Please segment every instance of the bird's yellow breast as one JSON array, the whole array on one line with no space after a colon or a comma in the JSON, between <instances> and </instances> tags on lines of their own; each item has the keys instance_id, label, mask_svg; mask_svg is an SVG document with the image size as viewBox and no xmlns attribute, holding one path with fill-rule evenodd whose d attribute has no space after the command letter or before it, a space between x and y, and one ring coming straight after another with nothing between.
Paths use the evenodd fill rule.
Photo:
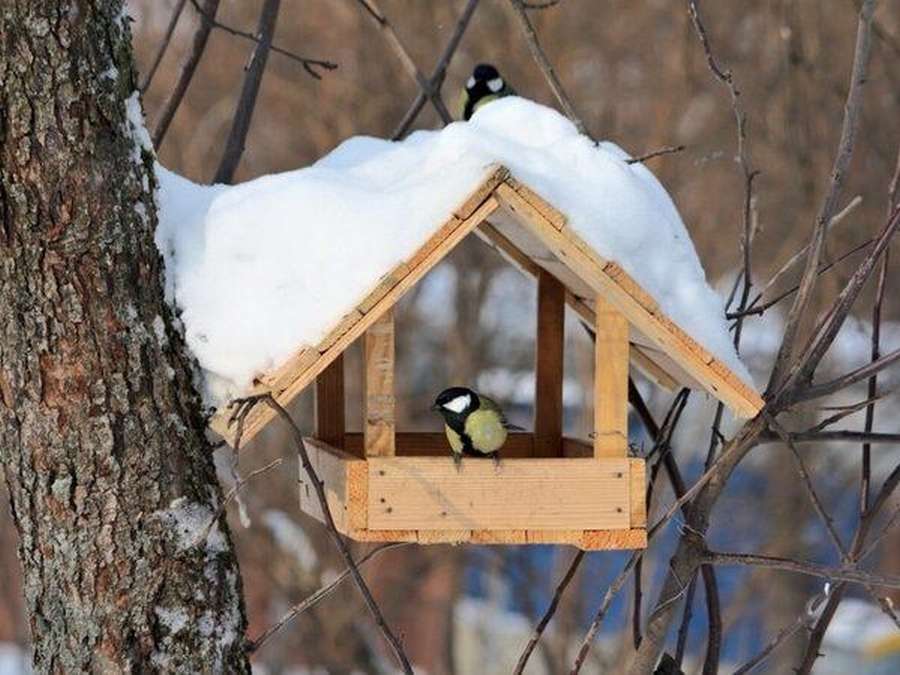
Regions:
<instances>
[{"instance_id":1,"label":"bird's yellow breast","mask_svg":"<svg viewBox=\"0 0 900 675\"><path fill-rule=\"evenodd\" d=\"M499 450L505 442L507 437L507 431L504 427L502 419L497 411L488 409L478 409L470 414L465 421L465 432L472 440L472 445L476 451L487 454Z\"/></svg>"}]
</instances>

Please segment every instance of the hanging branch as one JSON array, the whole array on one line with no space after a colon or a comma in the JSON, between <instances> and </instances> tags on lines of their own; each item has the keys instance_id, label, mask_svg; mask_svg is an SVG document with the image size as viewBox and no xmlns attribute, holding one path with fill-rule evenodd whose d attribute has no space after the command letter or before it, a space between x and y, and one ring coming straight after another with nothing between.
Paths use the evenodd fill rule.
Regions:
<instances>
[{"instance_id":1,"label":"hanging branch","mask_svg":"<svg viewBox=\"0 0 900 675\"><path fill-rule=\"evenodd\" d=\"M181 103L201 59L214 23L220 0L206 0L201 11L195 0L190 0L200 13L200 20L193 36L191 50L183 64L179 77L168 98L162 107L161 113L152 137L153 145L158 151L164 139L170 124Z\"/></svg>"},{"instance_id":2,"label":"hanging branch","mask_svg":"<svg viewBox=\"0 0 900 675\"><path fill-rule=\"evenodd\" d=\"M406 675L413 675L412 668L400 642L387 623L368 586L362 576L346 543L338 531L334 521L324 488L324 484L319 478L310 460L302 433L287 411L269 393L236 401L239 406L252 406L261 403L268 405L289 427L301 463L315 491L327 529L347 568L362 596L368 609Z\"/></svg>"},{"instance_id":3,"label":"hanging branch","mask_svg":"<svg viewBox=\"0 0 900 675\"><path fill-rule=\"evenodd\" d=\"M439 91L443 83L447 69L458 47L478 4L479 0L468 0L465 8L444 51L439 59L436 67L428 81L432 90ZM398 140L406 134L418 116L428 98L420 87L414 101L392 134L392 140ZM442 121L449 123L449 119Z\"/></svg>"},{"instance_id":4,"label":"hanging branch","mask_svg":"<svg viewBox=\"0 0 900 675\"><path fill-rule=\"evenodd\" d=\"M178 21L185 5L186 0L177 0L162 40L152 63L144 79L139 86L139 91L142 93L146 92L149 88L155 74L167 50Z\"/></svg>"},{"instance_id":5,"label":"hanging branch","mask_svg":"<svg viewBox=\"0 0 900 675\"><path fill-rule=\"evenodd\" d=\"M259 40L246 69L241 94L238 101L223 156L213 179L213 183L231 183L244 151L246 139L250 126L258 95L272 43L280 7L280 0L265 0L259 16L258 29Z\"/></svg>"},{"instance_id":6,"label":"hanging branch","mask_svg":"<svg viewBox=\"0 0 900 675\"><path fill-rule=\"evenodd\" d=\"M528 46L534 60L544 75L553 93L566 115L573 123L580 133L592 138L580 117L576 113L574 106L562 86L551 63L540 45L537 34L532 24L522 0L509 0L510 6L519 23Z\"/></svg>"}]
</instances>

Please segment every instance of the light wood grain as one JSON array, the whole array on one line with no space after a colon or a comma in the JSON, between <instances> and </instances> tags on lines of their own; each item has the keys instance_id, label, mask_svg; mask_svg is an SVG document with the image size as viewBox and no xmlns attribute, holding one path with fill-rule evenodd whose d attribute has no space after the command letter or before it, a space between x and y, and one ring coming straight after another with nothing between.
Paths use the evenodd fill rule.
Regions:
<instances>
[{"instance_id":1,"label":"light wood grain","mask_svg":"<svg viewBox=\"0 0 900 675\"><path fill-rule=\"evenodd\" d=\"M408 458L369 458L368 527L374 529L460 530L465 529L521 529L524 524L529 529L604 529L629 527L628 459L536 459L508 460L496 468L490 460L464 460L458 472L451 459L412 457Z\"/></svg>"},{"instance_id":2,"label":"light wood grain","mask_svg":"<svg viewBox=\"0 0 900 675\"><path fill-rule=\"evenodd\" d=\"M358 311L354 316L357 321L348 327L320 357L302 371L294 372L281 390L271 392L279 403L286 405L311 383L325 367L368 329L377 318L391 307L467 235L498 208L498 201L489 196L470 217L463 221L452 218L453 229L448 232L441 228L443 234L440 242L424 256L416 256L417 264L410 266L409 273L372 305L370 311L365 313ZM248 417L245 427L245 440L249 441L276 415L269 406L258 406L254 409L252 419ZM211 425L229 444L234 442L234 425L229 423L232 412L229 406L218 410Z\"/></svg>"},{"instance_id":3,"label":"light wood grain","mask_svg":"<svg viewBox=\"0 0 900 675\"><path fill-rule=\"evenodd\" d=\"M630 501L631 505L630 518L630 522L631 528L645 528L647 524L646 505L646 491L645 460L637 458L632 458L629 460L630 482Z\"/></svg>"},{"instance_id":4,"label":"light wood grain","mask_svg":"<svg viewBox=\"0 0 900 675\"><path fill-rule=\"evenodd\" d=\"M325 490L330 512L338 530L343 533L348 533L354 528L366 528L365 482L367 478L365 462L313 438L304 439L311 463ZM309 477L301 464L299 468L298 485L301 510L320 521L325 522L314 488Z\"/></svg>"},{"instance_id":5,"label":"light wood grain","mask_svg":"<svg viewBox=\"0 0 900 675\"><path fill-rule=\"evenodd\" d=\"M621 312L599 295L596 300L595 347L594 440L594 457L625 457L627 453L628 423L628 367L629 349L627 320Z\"/></svg>"},{"instance_id":6,"label":"light wood grain","mask_svg":"<svg viewBox=\"0 0 900 675\"><path fill-rule=\"evenodd\" d=\"M558 259L564 262L597 292L623 312L629 321L657 346L666 352L708 391L724 402L739 416L748 417L755 415L764 404L756 392L749 391L730 370L710 368L711 356L701 346L664 315L651 313L641 303L641 299L634 297L603 270L610 262L600 256L569 228L559 229L542 214L540 210L507 184L503 182L494 193L503 206L539 237Z\"/></svg>"},{"instance_id":7,"label":"light wood grain","mask_svg":"<svg viewBox=\"0 0 900 675\"><path fill-rule=\"evenodd\" d=\"M395 358L394 317L392 309L388 309L365 333L364 342L364 367L365 371L364 402L364 427L365 456L393 456L395 452L395 410L394 377Z\"/></svg>"}]
</instances>

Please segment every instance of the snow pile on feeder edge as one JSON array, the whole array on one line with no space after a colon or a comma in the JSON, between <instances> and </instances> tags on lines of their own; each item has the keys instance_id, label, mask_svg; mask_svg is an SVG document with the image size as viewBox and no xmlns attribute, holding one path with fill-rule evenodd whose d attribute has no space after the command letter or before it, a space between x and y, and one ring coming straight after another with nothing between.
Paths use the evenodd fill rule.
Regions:
<instances>
[{"instance_id":1,"label":"snow pile on feeder edge","mask_svg":"<svg viewBox=\"0 0 900 675\"><path fill-rule=\"evenodd\" d=\"M301 346L317 344L387 271L413 254L499 162L567 216L569 225L604 257L616 261L650 293L669 317L746 382L753 382L734 350L725 323L722 299L711 289L684 224L666 190L642 164L627 164L628 154L611 142L595 145L558 112L522 98L506 98L479 109L470 122L454 123L439 131L418 131L399 143L370 137L351 137L310 167L263 177L235 186L200 186L158 166L160 220L156 240L166 264L166 296L179 310L189 346L204 371L204 401L217 408L248 390L254 377L281 365Z\"/></svg>"}]
</instances>

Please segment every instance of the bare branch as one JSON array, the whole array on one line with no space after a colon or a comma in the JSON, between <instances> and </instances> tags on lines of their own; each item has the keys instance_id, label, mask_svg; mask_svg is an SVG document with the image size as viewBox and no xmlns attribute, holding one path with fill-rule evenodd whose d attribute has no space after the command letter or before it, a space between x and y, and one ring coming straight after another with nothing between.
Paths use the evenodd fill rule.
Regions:
<instances>
[{"instance_id":1,"label":"bare branch","mask_svg":"<svg viewBox=\"0 0 900 675\"><path fill-rule=\"evenodd\" d=\"M329 61L305 57L271 43L270 49L301 65L306 73L315 79L321 79L321 74L315 69L328 70L335 70L338 65ZM214 13L209 12L205 7L201 7L198 0L190 0L194 9L210 23L211 27L219 29L229 34L259 44L260 38L248 32L237 29L215 20Z\"/></svg>"},{"instance_id":2,"label":"bare branch","mask_svg":"<svg viewBox=\"0 0 900 675\"><path fill-rule=\"evenodd\" d=\"M388 19L375 0L356 0L374 21L392 49L398 57L405 70L415 80L419 87L429 98L445 124L450 123L452 118L443 101L438 90L431 81L426 79L424 75L417 67Z\"/></svg>"},{"instance_id":3,"label":"bare branch","mask_svg":"<svg viewBox=\"0 0 900 675\"><path fill-rule=\"evenodd\" d=\"M864 0L859 14L856 43L852 72L843 121L841 135L829 185L815 224L799 290L789 313L782 342L770 378L768 392L774 392L782 387L786 380L786 374L794 356L797 334L810 302L817 277L817 272L829 223L835 214L837 203L847 170L852 159L862 106L862 89L865 83L871 44L871 26L876 0Z\"/></svg>"},{"instance_id":4,"label":"bare branch","mask_svg":"<svg viewBox=\"0 0 900 675\"><path fill-rule=\"evenodd\" d=\"M246 70L241 93L237 105L223 156L213 179L214 183L232 183L234 175L242 157L256 102L272 43L280 6L280 0L265 0L259 16L258 29L259 40Z\"/></svg>"},{"instance_id":5,"label":"bare branch","mask_svg":"<svg viewBox=\"0 0 900 675\"><path fill-rule=\"evenodd\" d=\"M649 159L669 154L677 153L682 151L687 147L684 145L679 145L677 146L666 146L650 152L627 159L625 163L629 164L642 163Z\"/></svg>"},{"instance_id":6,"label":"bare branch","mask_svg":"<svg viewBox=\"0 0 900 675\"><path fill-rule=\"evenodd\" d=\"M791 396L790 401L794 403L811 400L832 394L856 383L864 380L890 366L900 359L900 347L882 357L833 380L821 384L809 386L800 390Z\"/></svg>"},{"instance_id":7,"label":"bare branch","mask_svg":"<svg viewBox=\"0 0 900 675\"><path fill-rule=\"evenodd\" d=\"M165 32L161 41L155 57L144 79L139 86L140 93L146 92L149 87L162 60L167 50L178 21L185 5L186 0L177 0Z\"/></svg>"},{"instance_id":8,"label":"bare branch","mask_svg":"<svg viewBox=\"0 0 900 675\"><path fill-rule=\"evenodd\" d=\"M249 641L246 646L246 650L251 653L258 651L266 642L299 615L310 609L332 593L352 574L350 568L346 568L328 584L320 588L300 602L294 605L275 623L254 639ZM395 542L378 545L356 561L357 567L361 567L369 561L386 551L409 545L409 542Z\"/></svg>"},{"instance_id":9,"label":"bare branch","mask_svg":"<svg viewBox=\"0 0 900 675\"><path fill-rule=\"evenodd\" d=\"M269 406L288 425L303 467L316 493L320 508L330 535L363 597L367 607L406 675L413 675L413 670L400 642L387 623L359 570L346 543L337 530L325 492L323 483L319 478L309 458L302 433L287 411L269 394L244 400L252 405L261 402Z\"/></svg>"},{"instance_id":10,"label":"bare branch","mask_svg":"<svg viewBox=\"0 0 900 675\"><path fill-rule=\"evenodd\" d=\"M510 6L519 23L533 58L545 77L553 93L566 115L574 124L580 133L593 138L576 112L574 106L563 88L553 67L540 44L537 34L532 24L522 0L509 0Z\"/></svg>"},{"instance_id":11,"label":"bare branch","mask_svg":"<svg viewBox=\"0 0 900 675\"><path fill-rule=\"evenodd\" d=\"M445 77L448 66L453 57L477 7L479 0L468 0L467 4L457 23L453 34L440 58L429 80L430 85L432 89L439 90ZM392 140L398 140L406 134L420 112L426 101L427 97L423 90L419 89L417 96L392 135Z\"/></svg>"},{"instance_id":12,"label":"bare branch","mask_svg":"<svg viewBox=\"0 0 900 675\"><path fill-rule=\"evenodd\" d=\"M832 581L837 580L869 586L888 588L900 588L900 577L886 576L877 575L850 567L834 568L807 561L799 561L787 558L744 553L727 553L708 551L704 556L704 560L715 565L739 565L759 567L789 571L808 576L817 577Z\"/></svg>"},{"instance_id":13,"label":"bare branch","mask_svg":"<svg viewBox=\"0 0 900 675\"><path fill-rule=\"evenodd\" d=\"M743 675L749 672L768 658L777 648L801 629L809 624L810 619L827 599L828 595L825 591L812 597L803 611L794 622L782 628L758 654L734 671L733 675Z\"/></svg>"},{"instance_id":14,"label":"bare branch","mask_svg":"<svg viewBox=\"0 0 900 675\"><path fill-rule=\"evenodd\" d=\"M627 579L637 562L642 558L644 551L634 551L626 564L619 574L609 586L599 607L583 639L569 675L577 675L580 671L589 652L592 643L613 600Z\"/></svg>"},{"instance_id":15,"label":"bare branch","mask_svg":"<svg viewBox=\"0 0 900 675\"><path fill-rule=\"evenodd\" d=\"M195 0L191 0L192 4L197 7L201 14L199 23L195 31L190 52L184 62L178 79L169 96L162 108L152 139L155 148L159 149L173 118L179 107L205 50L208 39L214 24L214 18L218 10L220 0L206 0L201 12Z\"/></svg>"},{"instance_id":16,"label":"bare branch","mask_svg":"<svg viewBox=\"0 0 900 675\"><path fill-rule=\"evenodd\" d=\"M521 675L531 655L541 638L543 633L556 611L560 600L579 567L585 555L585 551L579 549L573 558L567 570L557 586L551 601L534 630L513 671L514 675Z\"/></svg>"}]
</instances>

